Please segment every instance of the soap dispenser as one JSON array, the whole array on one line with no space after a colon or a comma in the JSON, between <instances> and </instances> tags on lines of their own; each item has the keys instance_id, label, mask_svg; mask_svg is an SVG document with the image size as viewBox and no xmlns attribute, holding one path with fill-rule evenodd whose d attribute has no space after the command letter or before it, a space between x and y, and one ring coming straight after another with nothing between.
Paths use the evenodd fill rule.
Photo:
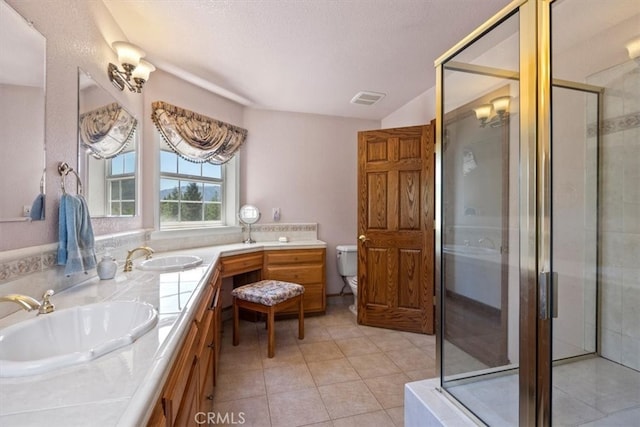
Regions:
<instances>
[{"instance_id":1,"label":"soap dispenser","mask_svg":"<svg viewBox=\"0 0 640 427\"><path fill-rule=\"evenodd\" d=\"M101 260L97 265L97 274L101 280L108 280L114 278L117 270L117 263L107 250Z\"/></svg>"}]
</instances>

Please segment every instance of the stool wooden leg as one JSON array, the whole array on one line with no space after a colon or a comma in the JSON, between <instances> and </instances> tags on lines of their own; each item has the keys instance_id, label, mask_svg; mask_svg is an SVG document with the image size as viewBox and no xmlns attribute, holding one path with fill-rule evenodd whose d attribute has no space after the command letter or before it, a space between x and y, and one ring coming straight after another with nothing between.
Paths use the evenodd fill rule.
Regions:
<instances>
[{"instance_id":1,"label":"stool wooden leg","mask_svg":"<svg viewBox=\"0 0 640 427\"><path fill-rule=\"evenodd\" d=\"M268 357L273 359L274 355L275 339L275 334L274 315L275 311L273 306L270 306L268 312L268 317L267 321L268 325L267 330L268 328Z\"/></svg>"},{"instance_id":2,"label":"stool wooden leg","mask_svg":"<svg viewBox=\"0 0 640 427\"><path fill-rule=\"evenodd\" d=\"M233 346L237 346L239 343L239 308L236 303L235 299L234 297L233 306Z\"/></svg>"},{"instance_id":3,"label":"stool wooden leg","mask_svg":"<svg viewBox=\"0 0 640 427\"><path fill-rule=\"evenodd\" d=\"M301 296L299 300L299 304L298 323L299 334L298 338L302 340L303 338L304 340L304 316L303 301L303 297Z\"/></svg>"}]
</instances>

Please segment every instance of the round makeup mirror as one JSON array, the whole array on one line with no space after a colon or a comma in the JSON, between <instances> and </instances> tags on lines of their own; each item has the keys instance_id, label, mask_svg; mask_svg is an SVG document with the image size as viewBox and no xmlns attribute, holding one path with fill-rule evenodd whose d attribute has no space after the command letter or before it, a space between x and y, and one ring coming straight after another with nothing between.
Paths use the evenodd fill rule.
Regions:
<instances>
[{"instance_id":1,"label":"round makeup mirror","mask_svg":"<svg viewBox=\"0 0 640 427\"><path fill-rule=\"evenodd\" d=\"M243 205L238 213L238 217L241 223L248 225L249 229L249 233L248 238L243 243L256 243L251 237L251 226L259 220L261 215L257 207L250 205Z\"/></svg>"}]
</instances>

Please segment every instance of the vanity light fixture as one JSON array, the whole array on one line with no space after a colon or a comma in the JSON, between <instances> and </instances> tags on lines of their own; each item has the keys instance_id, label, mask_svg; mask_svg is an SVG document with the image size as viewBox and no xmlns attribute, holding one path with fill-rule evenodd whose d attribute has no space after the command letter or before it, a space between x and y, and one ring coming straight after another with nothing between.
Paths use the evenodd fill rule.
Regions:
<instances>
[{"instance_id":1,"label":"vanity light fixture","mask_svg":"<svg viewBox=\"0 0 640 427\"><path fill-rule=\"evenodd\" d=\"M640 65L640 38L631 41L625 45L626 48L628 52L629 58L633 60L639 65Z\"/></svg>"},{"instance_id":2,"label":"vanity light fixture","mask_svg":"<svg viewBox=\"0 0 640 427\"><path fill-rule=\"evenodd\" d=\"M481 105L473 109L476 115L476 117L480 122L480 127L498 127L502 126L509 115L509 108L511 97L509 96L501 96L490 101L490 103Z\"/></svg>"},{"instance_id":3,"label":"vanity light fixture","mask_svg":"<svg viewBox=\"0 0 640 427\"><path fill-rule=\"evenodd\" d=\"M127 42L117 41L111 45L118 55L118 59L124 71L120 70L115 64L109 62L108 69L108 75L110 80L115 87L122 91L126 87L132 92L137 93L141 93L144 83L148 80L150 73L156 69L152 64L142 59L146 54L139 47Z\"/></svg>"}]
</instances>

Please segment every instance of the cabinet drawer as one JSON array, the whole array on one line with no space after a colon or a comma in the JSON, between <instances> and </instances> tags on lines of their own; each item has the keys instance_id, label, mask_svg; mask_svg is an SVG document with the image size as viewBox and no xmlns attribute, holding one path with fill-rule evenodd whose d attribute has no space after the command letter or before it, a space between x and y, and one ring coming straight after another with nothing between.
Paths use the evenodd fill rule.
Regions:
<instances>
[{"instance_id":1,"label":"cabinet drawer","mask_svg":"<svg viewBox=\"0 0 640 427\"><path fill-rule=\"evenodd\" d=\"M315 249L313 250L287 250L269 251L265 252L265 262L267 265L276 264L311 263L323 263L325 250L323 249Z\"/></svg>"},{"instance_id":2,"label":"cabinet drawer","mask_svg":"<svg viewBox=\"0 0 640 427\"><path fill-rule=\"evenodd\" d=\"M195 355L195 343L197 336L197 327L193 322L186 339L179 354L178 359L174 365L164 392L163 401L164 399L165 414L167 417L170 425L174 425L176 419L177 413L189 384L190 374L196 360Z\"/></svg>"},{"instance_id":3,"label":"cabinet drawer","mask_svg":"<svg viewBox=\"0 0 640 427\"><path fill-rule=\"evenodd\" d=\"M197 426L195 415L199 410L200 399L198 393L198 361L195 361L191 367L188 377L187 383L182 400L178 409L175 421L174 426Z\"/></svg>"},{"instance_id":4,"label":"cabinet drawer","mask_svg":"<svg viewBox=\"0 0 640 427\"><path fill-rule=\"evenodd\" d=\"M221 272L223 277L233 276L233 275L256 270L261 270L263 263L263 255L261 251L260 253L244 254L225 257L221 258Z\"/></svg>"},{"instance_id":5,"label":"cabinet drawer","mask_svg":"<svg viewBox=\"0 0 640 427\"><path fill-rule=\"evenodd\" d=\"M164 409L162 405L162 401L158 400L157 404L155 406L151 416L147 424L147 427L167 427L167 420L165 416Z\"/></svg>"},{"instance_id":6,"label":"cabinet drawer","mask_svg":"<svg viewBox=\"0 0 640 427\"><path fill-rule=\"evenodd\" d=\"M200 362L200 377L201 387L199 396L200 402L200 410L204 412L211 412L213 409L214 374L214 365L215 361L214 352L210 351L207 360L201 359Z\"/></svg>"},{"instance_id":7,"label":"cabinet drawer","mask_svg":"<svg viewBox=\"0 0 640 427\"><path fill-rule=\"evenodd\" d=\"M317 265L291 266L267 266L266 277L269 279L291 282L300 284L315 283L323 283L324 267L321 263Z\"/></svg>"},{"instance_id":8,"label":"cabinet drawer","mask_svg":"<svg viewBox=\"0 0 640 427\"><path fill-rule=\"evenodd\" d=\"M202 358L204 354L212 349L214 338L214 319L215 313L213 309L208 309L203 319L203 321L198 324L198 339L196 345L196 354L198 358Z\"/></svg>"},{"instance_id":9,"label":"cabinet drawer","mask_svg":"<svg viewBox=\"0 0 640 427\"><path fill-rule=\"evenodd\" d=\"M194 320L199 328L207 310L211 307L213 298L214 289L208 285L205 289L201 298L198 302L199 305L196 312Z\"/></svg>"},{"instance_id":10,"label":"cabinet drawer","mask_svg":"<svg viewBox=\"0 0 640 427\"><path fill-rule=\"evenodd\" d=\"M319 283L314 284L309 284L305 285L305 292L303 298L303 305L305 313L321 312L325 311L325 304L324 286ZM297 313L297 308L293 308L284 310L277 313L282 314L293 314Z\"/></svg>"},{"instance_id":11,"label":"cabinet drawer","mask_svg":"<svg viewBox=\"0 0 640 427\"><path fill-rule=\"evenodd\" d=\"M212 272L209 278L209 285L214 288L214 291L220 285L221 277L220 270L221 272L221 264L218 264Z\"/></svg>"}]
</instances>

